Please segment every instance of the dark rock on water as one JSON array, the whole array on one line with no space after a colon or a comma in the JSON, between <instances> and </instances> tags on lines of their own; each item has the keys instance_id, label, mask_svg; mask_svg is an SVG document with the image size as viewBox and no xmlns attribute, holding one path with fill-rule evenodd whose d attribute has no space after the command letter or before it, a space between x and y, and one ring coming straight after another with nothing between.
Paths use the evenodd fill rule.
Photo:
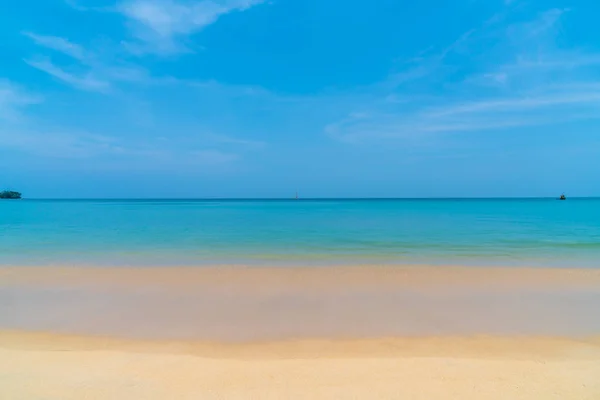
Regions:
<instances>
[{"instance_id":1,"label":"dark rock on water","mask_svg":"<svg viewBox=\"0 0 600 400\"><path fill-rule=\"evenodd\" d=\"M3 191L1 192L0 193L0 199L21 199L22 196L21 193L14 191Z\"/></svg>"}]
</instances>

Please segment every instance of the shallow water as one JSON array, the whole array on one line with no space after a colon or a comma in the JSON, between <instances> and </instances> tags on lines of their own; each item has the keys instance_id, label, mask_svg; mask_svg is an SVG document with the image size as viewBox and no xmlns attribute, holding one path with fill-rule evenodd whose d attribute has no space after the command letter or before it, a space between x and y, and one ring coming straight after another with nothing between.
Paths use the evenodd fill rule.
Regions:
<instances>
[{"instance_id":1,"label":"shallow water","mask_svg":"<svg viewBox=\"0 0 600 400\"><path fill-rule=\"evenodd\" d=\"M286 265L303 264L416 264L584 266L589 267L600 266L600 199L570 199L566 201L551 199L523 199L495 200L484 200L235 200L173 201L129 200L29 200L0 202L0 264L9 265L174 265L225 264L229 263Z\"/></svg>"}]
</instances>

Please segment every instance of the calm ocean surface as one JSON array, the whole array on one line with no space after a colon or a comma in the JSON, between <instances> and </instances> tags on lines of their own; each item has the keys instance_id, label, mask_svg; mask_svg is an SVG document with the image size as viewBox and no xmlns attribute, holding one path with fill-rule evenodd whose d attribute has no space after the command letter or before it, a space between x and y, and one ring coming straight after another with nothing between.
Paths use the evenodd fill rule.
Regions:
<instances>
[{"instance_id":1,"label":"calm ocean surface","mask_svg":"<svg viewBox=\"0 0 600 400\"><path fill-rule=\"evenodd\" d=\"M570 199L566 201L543 199L475 200L218 200L193 201L107 200L42 200L0 201L0 265L150 265L255 264L298 265L311 264L415 264L514 265L544 265L600 267L600 199Z\"/></svg>"}]
</instances>

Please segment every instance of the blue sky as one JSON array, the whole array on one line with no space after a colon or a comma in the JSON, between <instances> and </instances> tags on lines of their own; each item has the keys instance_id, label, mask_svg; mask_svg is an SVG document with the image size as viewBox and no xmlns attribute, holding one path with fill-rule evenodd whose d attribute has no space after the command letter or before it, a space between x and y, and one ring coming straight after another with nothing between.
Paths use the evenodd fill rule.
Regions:
<instances>
[{"instance_id":1,"label":"blue sky","mask_svg":"<svg viewBox=\"0 0 600 400\"><path fill-rule=\"evenodd\" d=\"M600 196L600 29L596 29L600 6L597 1L513 0L343 1L313 0L23 0L4 7L0 17L0 187L19 189L30 197L291 197L297 189L303 197L554 196L563 190L574 196Z\"/></svg>"}]
</instances>

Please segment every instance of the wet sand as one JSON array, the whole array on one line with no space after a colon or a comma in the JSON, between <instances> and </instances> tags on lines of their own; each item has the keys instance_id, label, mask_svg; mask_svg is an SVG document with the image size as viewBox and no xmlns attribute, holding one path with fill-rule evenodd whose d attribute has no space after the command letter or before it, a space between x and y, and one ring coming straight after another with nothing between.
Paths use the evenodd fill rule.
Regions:
<instances>
[{"instance_id":1,"label":"wet sand","mask_svg":"<svg viewBox=\"0 0 600 400\"><path fill-rule=\"evenodd\" d=\"M507 287L511 288L520 287L534 288L539 287L581 288L586 287L597 288L600 283L600 269L593 268L487 267L442 266L391 266L385 265L302 267L269 267L234 265L211 266L194 267L80 267L76 266L10 267L0 267L0 286L20 284L36 285L103 285L115 287L137 285L169 287L177 288L204 285L243 285L244 290L258 290L276 285L297 286L313 288L339 286L366 286L366 285L415 287L482 286L487 288Z\"/></svg>"},{"instance_id":2,"label":"wet sand","mask_svg":"<svg viewBox=\"0 0 600 400\"><path fill-rule=\"evenodd\" d=\"M581 336L600 334L600 270L572 269L471 268L451 267L366 267L281 268L246 268L242 267L192 268L0 268L0 329L12 329L157 339L187 339L221 341L284 340L292 338L353 338L490 334L500 335Z\"/></svg>"},{"instance_id":3,"label":"wet sand","mask_svg":"<svg viewBox=\"0 0 600 400\"><path fill-rule=\"evenodd\" d=\"M333 399L360 398L379 399L600 399L600 271L587 269L420 267L255 268L233 267L207 268L0 268L0 399L167 399L270 398Z\"/></svg>"}]
</instances>

